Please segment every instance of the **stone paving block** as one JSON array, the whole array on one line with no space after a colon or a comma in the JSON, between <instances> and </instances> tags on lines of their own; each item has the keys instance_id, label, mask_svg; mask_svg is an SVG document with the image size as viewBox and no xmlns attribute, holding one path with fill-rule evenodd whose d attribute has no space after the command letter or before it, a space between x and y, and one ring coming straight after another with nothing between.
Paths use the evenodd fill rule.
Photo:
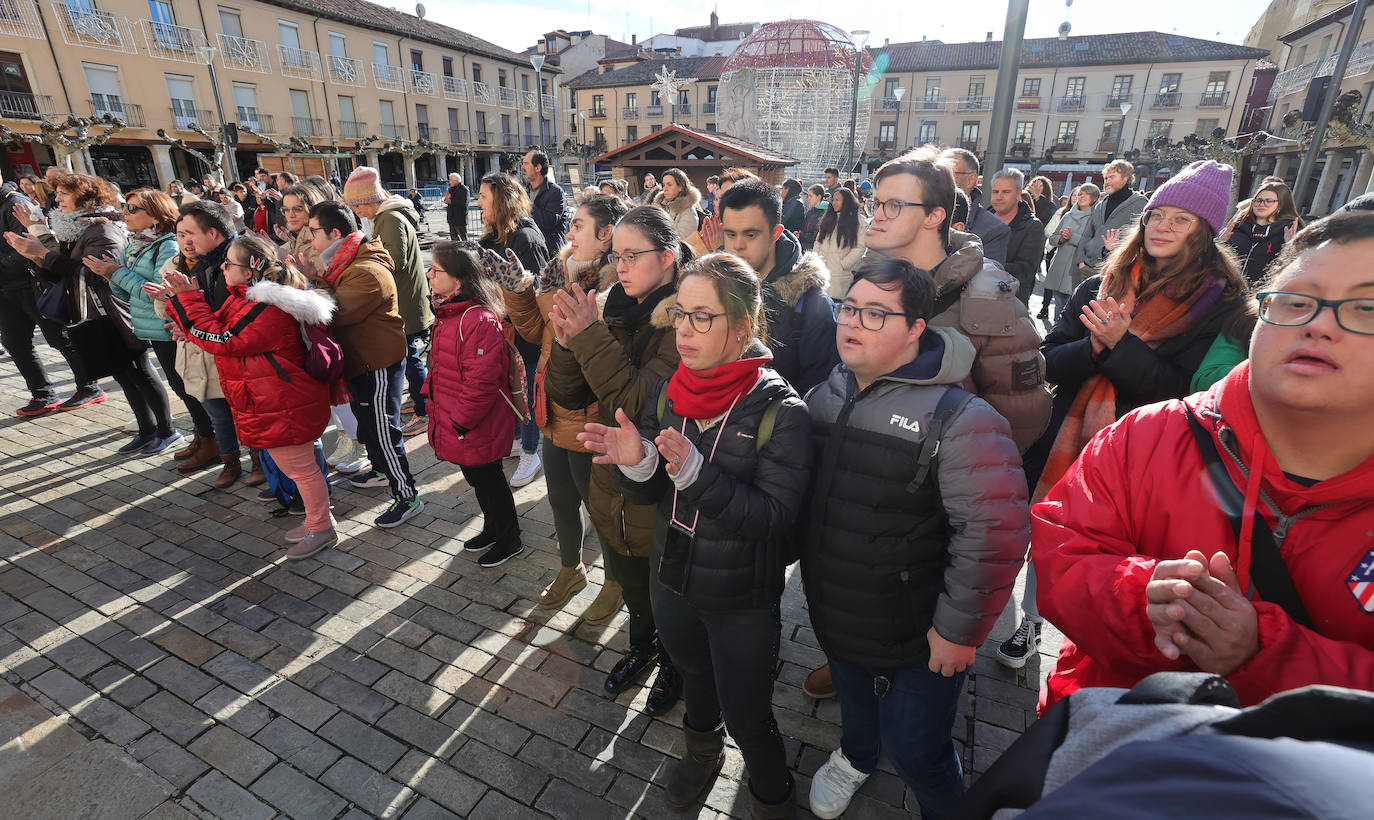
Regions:
<instances>
[{"instance_id":1,"label":"stone paving block","mask_svg":"<svg viewBox=\"0 0 1374 820\"><path fill-rule=\"evenodd\" d=\"M348 805L347 801L283 763L279 763L254 783L251 788L254 793L289 817L298 818L323 818L334 817Z\"/></svg>"},{"instance_id":2,"label":"stone paving block","mask_svg":"<svg viewBox=\"0 0 1374 820\"><path fill-rule=\"evenodd\" d=\"M166 652L152 643L130 632L122 631L104 640L100 645L101 648L134 670L142 670L168 655Z\"/></svg>"},{"instance_id":3,"label":"stone paving block","mask_svg":"<svg viewBox=\"0 0 1374 820\"><path fill-rule=\"evenodd\" d=\"M111 701L99 698L97 694L61 670L52 669L32 681L36 688L73 714L77 719L98 731L112 742L121 746L129 743L150 729L149 725L121 707Z\"/></svg>"},{"instance_id":4,"label":"stone paving block","mask_svg":"<svg viewBox=\"0 0 1374 820\"><path fill-rule=\"evenodd\" d=\"M373 685L373 689L420 712L430 715L438 715L455 702L455 698L450 694L427 684L419 682L396 671L391 671Z\"/></svg>"},{"instance_id":5,"label":"stone paving block","mask_svg":"<svg viewBox=\"0 0 1374 820\"><path fill-rule=\"evenodd\" d=\"M531 732L521 725L484 709L465 702L459 701L440 718L445 724L458 729L466 736L476 738L508 754L514 755L531 736ZM561 721L560 726L570 726L569 721ZM531 708L544 708L531 703Z\"/></svg>"},{"instance_id":6,"label":"stone paving block","mask_svg":"<svg viewBox=\"0 0 1374 820\"><path fill-rule=\"evenodd\" d=\"M157 687L143 678L137 676L118 664L110 664L89 677L88 682L97 688L104 694L126 708L132 708L157 692Z\"/></svg>"},{"instance_id":7,"label":"stone paving block","mask_svg":"<svg viewBox=\"0 0 1374 820\"><path fill-rule=\"evenodd\" d=\"M246 736L251 736L271 721L271 714L268 709L251 698L225 685L220 685L192 704L197 708L219 722Z\"/></svg>"},{"instance_id":8,"label":"stone paving block","mask_svg":"<svg viewBox=\"0 0 1374 820\"><path fill-rule=\"evenodd\" d=\"M129 747L130 753L145 765L179 789L186 787L209 768L205 762L187 751L167 737L157 732L149 732Z\"/></svg>"},{"instance_id":9,"label":"stone paving block","mask_svg":"<svg viewBox=\"0 0 1374 820\"><path fill-rule=\"evenodd\" d=\"M666 784L668 773L676 761L663 753L601 729L593 728L577 750L593 761L593 765L614 771L628 772L642 779L662 785Z\"/></svg>"},{"instance_id":10,"label":"stone paving block","mask_svg":"<svg viewBox=\"0 0 1374 820\"><path fill-rule=\"evenodd\" d=\"M236 595L227 595L210 605L210 610L224 617L235 624L253 631L261 629L277 617L275 612L256 603L248 601Z\"/></svg>"},{"instance_id":11,"label":"stone paving block","mask_svg":"<svg viewBox=\"0 0 1374 820\"><path fill-rule=\"evenodd\" d=\"M467 740L464 733L428 717L404 705L397 704L376 722L376 727L390 735L441 759L446 759L458 750Z\"/></svg>"},{"instance_id":12,"label":"stone paving block","mask_svg":"<svg viewBox=\"0 0 1374 820\"><path fill-rule=\"evenodd\" d=\"M250 660L254 660L279 646L276 642L261 635L252 629L236 623L227 623L210 633L210 638L226 648Z\"/></svg>"},{"instance_id":13,"label":"stone paving block","mask_svg":"<svg viewBox=\"0 0 1374 820\"><path fill-rule=\"evenodd\" d=\"M253 740L276 754L296 768L313 778L317 778L343 754L310 732L283 717L278 717L253 736Z\"/></svg>"},{"instance_id":14,"label":"stone paving block","mask_svg":"<svg viewBox=\"0 0 1374 820\"><path fill-rule=\"evenodd\" d=\"M343 710L356 716L366 723L373 723L396 704L386 696L336 673L328 676L314 686L312 691L329 702L339 705Z\"/></svg>"},{"instance_id":15,"label":"stone paving block","mask_svg":"<svg viewBox=\"0 0 1374 820\"><path fill-rule=\"evenodd\" d=\"M365 686L370 686L391 671L389 667L367 657L347 646L333 647L319 656L319 663Z\"/></svg>"},{"instance_id":16,"label":"stone paving block","mask_svg":"<svg viewBox=\"0 0 1374 820\"><path fill-rule=\"evenodd\" d=\"M336 715L316 732L320 737L329 741L354 757L380 771L387 771L405 752L405 746L347 714L341 713Z\"/></svg>"},{"instance_id":17,"label":"stone paving block","mask_svg":"<svg viewBox=\"0 0 1374 820\"><path fill-rule=\"evenodd\" d=\"M587 756L567 747L555 743L547 738L536 735L518 753L517 758L540 769L572 783L595 795L603 795L614 778L615 772L608 767L600 765Z\"/></svg>"},{"instance_id":18,"label":"stone paving block","mask_svg":"<svg viewBox=\"0 0 1374 820\"><path fill-rule=\"evenodd\" d=\"M165 690L143 702L134 710L134 714L146 721L157 729L183 745L189 742L208 728L212 722L206 715Z\"/></svg>"},{"instance_id":19,"label":"stone paving block","mask_svg":"<svg viewBox=\"0 0 1374 820\"><path fill-rule=\"evenodd\" d=\"M520 804L497 791L488 791L469 816L469 820L531 820L547 817L542 813Z\"/></svg>"},{"instance_id":20,"label":"stone paving block","mask_svg":"<svg viewBox=\"0 0 1374 820\"><path fill-rule=\"evenodd\" d=\"M212 770L190 787L186 794L217 817L234 818L238 820L270 820L276 812L219 772Z\"/></svg>"},{"instance_id":21,"label":"stone paving block","mask_svg":"<svg viewBox=\"0 0 1374 820\"><path fill-rule=\"evenodd\" d=\"M154 639L154 643L194 666L200 666L224 650L220 646L185 627L175 626Z\"/></svg>"},{"instance_id":22,"label":"stone paving block","mask_svg":"<svg viewBox=\"0 0 1374 820\"><path fill-rule=\"evenodd\" d=\"M277 758L265 749L226 726L215 726L192 742L187 750L216 768L241 785L248 785L276 762Z\"/></svg>"},{"instance_id":23,"label":"stone paving block","mask_svg":"<svg viewBox=\"0 0 1374 820\"><path fill-rule=\"evenodd\" d=\"M535 766L516 759L478 741L470 740L450 762L456 768L525 804L531 804L549 779L549 775Z\"/></svg>"},{"instance_id":24,"label":"stone paving block","mask_svg":"<svg viewBox=\"0 0 1374 820\"><path fill-rule=\"evenodd\" d=\"M357 804L360 808L381 819L399 817L416 795L409 787L404 786L350 757L344 757L324 774L320 782Z\"/></svg>"},{"instance_id":25,"label":"stone paving block","mask_svg":"<svg viewBox=\"0 0 1374 820\"><path fill-rule=\"evenodd\" d=\"M575 748L587 732L588 724L579 719L559 710L553 709L517 694L510 694L497 710L499 715L517 723L566 747Z\"/></svg>"},{"instance_id":26,"label":"stone paving block","mask_svg":"<svg viewBox=\"0 0 1374 820\"><path fill-rule=\"evenodd\" d=\"M461 820L460 816L446 810L428 798L422 797L414 803L405 815L405 820Z\"/></svg>"},{"instance_id":27,"label":"stone paving block","mask_svg":"<svg viewBox=\"0 0 1374 820\"><path fill-rule=\"evenodd\" d=\"M418 680L428 679L441 666L438 661L416 650L389 639L385 638L367 650L367 655L372 658Z\"/></svg>"},{"instance_id":28,"label":"stone paving block","mask_svg":"<svg viewBox=\"0 0 1374 820\"><path fill-rule=\"evenodd\" d=\"M109 743L96 741L87 744L38 776L25 782L13 784L5 799L5 814L18 818L58 817L88 820L121 820L146 814L169 797L172 791L166 783L135 762L127 753Z\"/></svg>"},{"instance_id":29,"label":"stone paving block","mask_svg":"<svg viewBox=\"0 0 1374 820\"><path fill-rule=\"evenodd\" d=\"M251 695L278 681L277 677L268 669L233 652L225 651L202 665L201 669L243 693Z\"/></svg>"},{"instance_id":30,"label":"stone paving block","mask_svg":"<svg viewBox=\"0 0 1374 820\"><path fill-rule=\"evenodd\" d=\"M296 685L287 681L278 681L257 693L258 700L272 709L311 730L315 730L339 710L336 707Z\"/></svg>"},{"instance_id":31,"label":"stone paving block","mask_svg":"<svg viewBox=\"0 0 1374 820\"><path fill-rule=\"evenodd\" d=\"M460 816L466 816L477 804L488 788L485 784L419 751L411 750L389 772L392 778L427 796L446 809Z\"/></svg>"},{"instance_id":32,"label":"stone paving block","mask_svg":"<svg viewBox=\"0 0 1374 820\"><path fill-rule=\"evenodd\" d=\"M216 683L214 679L175 657L166 657L142 673L150 680L187 701L194 701L215 687Z\"/></svg>"},{"instance_id":33,"label":"stone paving block","mask_svg":"<svg viewBox=\"0 0 1374 820\"><path fill-rule=\"evenodd\" d=\"M109 655L101 651L81 637L73 637L43 650L43 656L77 677L84 677L113 660Z\"/></svg>"},{"instance_id":34,"label":"stone paving block","mask_svg":"<svg viewBox=\"0 0 1374 820\"><path fill-rule=\"evenodd\" d=\"M32 779L86 745L88 741L62 719L53 715L28 696L5 685L6 692L0 694L0 738L3 742L3 751L0 755L0 784L21 783Z\"/></svg>"},{"instance_id":35,"label":"stone paving block","mask_svg":"<svg viewBox=\"0 0 1374 820\"><path fill-rule=\"evenodd\" d=\"M139 820L197 820L195 816L177 803L170 801L166 801Z\"/></svg>"}]
</instances>

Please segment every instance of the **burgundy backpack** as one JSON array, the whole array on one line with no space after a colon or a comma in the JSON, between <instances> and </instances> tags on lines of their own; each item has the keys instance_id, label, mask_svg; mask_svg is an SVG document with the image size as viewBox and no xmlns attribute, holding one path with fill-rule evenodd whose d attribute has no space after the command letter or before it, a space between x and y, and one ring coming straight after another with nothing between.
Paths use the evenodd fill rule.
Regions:
<instances>
[{"instance_id":1,"label":"burgundy backpack","mask_svg":"<svg viewBox=\"0 0 1374 820\"><path fill-rule=\"evenodd\" d=\"M312 377L324 384L332 384L343 379L345 370L343 352L340 344L330 333L326 327L312 324L298 323L306 351L305 371Z\"/></svg>"}]
</instances>

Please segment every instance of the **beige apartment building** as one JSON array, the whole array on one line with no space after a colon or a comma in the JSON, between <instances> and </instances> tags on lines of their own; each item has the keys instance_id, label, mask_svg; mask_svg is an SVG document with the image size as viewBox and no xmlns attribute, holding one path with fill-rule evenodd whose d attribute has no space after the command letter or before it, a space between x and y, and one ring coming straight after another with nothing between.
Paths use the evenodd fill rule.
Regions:
<instances>
[{"instance_id":1,"label":"beige apartment building","mask_svg":"<svg viewBox=\"0 0 1374 820\"><path fill-rule=\"evenodd\" d=\"M1024 41L1008 142L1008 160L1044 159L1046 150L1053 150L1052 165L1101 164L1108 155L1143 146L1146 139L1163 135L1176 142L1189 133L1204 135L1219 127L1234 135L1245 120L1256 60L1266 55L1259 49L1156 32L1138 32ZM965 147L981 155L986 149L1001 52L1000 41L957 43L925 41L893 44L870 50L881 65L886 53L886 68L876 87L864 156L878 162L909 147L932 142Z\"/></svg>"},{"instance_id":2,"label":"beige apartment building","mask_svg":"<svg viewBox=\"0 0 1374 820\"><path fill-rule=\"evenodd\" d=\"M1282 47L1282 61L1270 94L1272 113L1268 128L1276 134L1284 135L1283 118L1292 110L1303 110L1311 97L1310 112L1320 104L1320 94L1334 73L1337 55L1350 24L1354 3L1348 3L1280 35L1278 41ZM1301 211L1317 216L1328 214L1350 199L1374 190L1374 156L1368 147L1327 139L1313 172L1316 182L1307 201L1297 203ZM1374 112L1369 103L1374 90L1374 29L1367 18L1361 23L1358 42L1340 84L1342 91L1359 90L1363 96L1357 118L1367 126L1374 124ZM1260 167L1262 172L1277 175L1294 185L1306 144L1273 140L1266 145Z\"/></svg>"},{"instance_id":3,"label":"beige apartment building","mask_svg":"<svg viewBox=\"0 0 1374 820\"><path fill-rule=\"evenodd\" d=\"M243 132L236 149L239 178L260 164L309 172L335 166L344 175L355 163L375 164L390 183L404 181L408 161L421 182L439 181L454 169L469 178L499 167L502 156L556 141L558 69L547 65L538 75L527 57L442 24L357 0L0 0L0 121L18 131L37 132L40 120L111 113L128 124L106 144L83 151L78 164L127 188L198 177L203 170L197 159L157 137L158 130L208 150L208 141L188 126L195 123L215 134L221 118L285 141L290 135L308 139L319 152L277 158L274 147ZM384 148L387 141L420 139L443 144L448 152L409 160ZM5 174L52 164L44 146L29 146L5 157ZM380 138L358 152L356 141L375 135Z\"/></svg>"},{"instance_id":4,"label":"beige apartment building","mask_svg":"<svg viewBox=\"0 0 1374 820\"><path fill-rule=\"evenodd\" d=\"M565 80L572 132L579 142L593 147L598 153L633 142L674 122L703 131L716 131L716 104L720 72L726 58L721 56L652 58L643 55L639 61L622 67L605 60L596 68ZM675 72L677 77L694 81L679 90L676 101L669 101L651 87L657 75L665 70Z\"/></svg>"}]
</instances>

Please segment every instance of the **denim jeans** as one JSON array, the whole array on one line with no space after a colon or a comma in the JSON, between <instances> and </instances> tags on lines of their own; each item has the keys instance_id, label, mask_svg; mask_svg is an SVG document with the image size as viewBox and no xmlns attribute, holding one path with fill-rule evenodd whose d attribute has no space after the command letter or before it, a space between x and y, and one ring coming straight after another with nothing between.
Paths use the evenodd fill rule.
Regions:
<instances>
[{"instance_id":1,"label":"denim jeans","mask_svg":"<svg viewBox=\"0 0 1374 820\"><path fill-rule=\"evenodd\" d=\"M878 694L881 683L875 680L879 671L830 657L830 668L841 710L842 730L841 747L848 762L861 772L873 772L884 754L917 798L923 820L939 820L959 801L964 789L962 767L951 736L959 699L965 690L966 672L947 678L922 666L880 670L889 683L884 694Z\"/></svg>"},{"instance_id":2,"label":"denim jeans","mask_svg":"<svg viewBox=\"0 0 1374 820\"><path fill-rule=\"evenodd\" d=\"M206 399L202 404L211 421L218 451L222 455L234 455L239 453L239 445L232 415L228 402L223 398Z\"/></svg>"},{"instance_id":3,"label":"denim jeans","mask_svg":"<svg viewBox=\"0 0 1374 820\"><path fill-rule=\"evenodd\" d=\"M533 408L531 404L530 409L530 422L522 426L517 426L517 431L521 443L522 451L526 454L538 454L541 437L541 432L534 418ZM527 401L532 395L532 388L537 368L537 358L526 361L526 381L527 387L526 391Z\"/></svg>"},{"instance_id":4,"label":"denim jeans","mask_svg":"<svg viewBox=\"0 0 1374 820\"><path fill-rule=\"evenodd\" d=\"M423 387L427 372L424 360L419 352L423 343L428 344L430 333L428 329L420 333L407 336L407 352L405 360L405 374L409 395L412 401L415 415L422 417L427 416L426 403L423 393Z\"/></svg>"},{"instance_id":5,"label":"denim jeans","mask_svg":"<svg viewBox=\"0 0 1374 820\"><path fill-rule=\"evenodd\" d=\"M410 500L416 496L416 489L404 447L399 418L403 376L403 362L397 362L384 370L369 371L347 381L348 389L352 398L351 407L357 419L357 440L363 444L374 469L380 471L387 477L392 498Z\"/></svg>"},{"instance_id":6,"label":"denim jeans","mask_svg":"<svg viewBox=\"0 0 1374 820\"><path fill-rule=\"evenodd\" d=\"M172 390L184 403L192 420L196 433L204 437L214 436L212 422L202 403L193 396L186 392L184 381L175 368L176 342L169 340L158 340L150 343L168 385Z\"/></svg>"}]
</instances>

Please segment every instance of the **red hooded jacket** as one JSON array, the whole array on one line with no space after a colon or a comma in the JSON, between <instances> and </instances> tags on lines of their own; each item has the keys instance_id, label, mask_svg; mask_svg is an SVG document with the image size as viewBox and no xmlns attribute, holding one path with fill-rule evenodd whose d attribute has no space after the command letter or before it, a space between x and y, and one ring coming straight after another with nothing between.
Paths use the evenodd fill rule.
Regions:
<instances>
[{"instance_id":1,"label":"red hooded jacket","mask_svg":"<svg viewBox=\"0 0 1374 820\"><path fill-rule=\"evenodd\" d=\"M1342 475L1307 486L1285 476L1268 448L1251 403L1248 363L1243 363L1208 391L1183 399L1212 434L1232 479L1244 491L1246 520L1258 509L1273 530L1290 575L1315 628L1298 626L1278 605L1257 599L1251 584L1249 539L1243 548L1217 502L1179 399L1138 408L1094 437L1065 476L1032 511L1031 554L1037 568L1039 610L1067 636L1041 698L1041 711L1082 686L1130 687L1154 671L1195 669L1187 657L1170 662L1154 646L1154 630L1146 615L1145 588L1158 560L1180 559L1191 549L1227 553L1258 615L1259 652L1228 677L1244 705L1253 705L1278 692L1319 683L1374 691L1374 586L1359 581L1374 572L1374 457ZM1248 475L1243 475L1228 451L1237 454Z\"/></svg>"},{"instance_id":2,"label":"red hooded jacket","mask_svg":"<svg viewBox=\"0 0 1374 820\"><path fill-rule=\"evenodd\" d=\"M428 436L437 457L445 461L470 466L490 464L509 454L516 422L515 413L502 395L509 392L509 360L502 323L493 312L471 301L463 300L445 303L436 309L429 358L429 368L424 387L429 409Z\"/></svg>"},{"instance_id":3,"label":"red hooded jacket","mask_svg":"<svg viewBox=\"0 0 1374 820\"><path fill-rule=\"evenodd\" d=\"M318 438L328 424L330 413L330 388L304 371L306 353L298 322L327 326L335 306L332 299L320 291L302 290L264 280L250 286L231 286L228 298L219 311L212 313L200 289L184 292L170 299L168 312L192 343L214 355L223 392L232 409L238 438L247 447L262 449L308 443Z\"/></svg>"}]
</instances>

